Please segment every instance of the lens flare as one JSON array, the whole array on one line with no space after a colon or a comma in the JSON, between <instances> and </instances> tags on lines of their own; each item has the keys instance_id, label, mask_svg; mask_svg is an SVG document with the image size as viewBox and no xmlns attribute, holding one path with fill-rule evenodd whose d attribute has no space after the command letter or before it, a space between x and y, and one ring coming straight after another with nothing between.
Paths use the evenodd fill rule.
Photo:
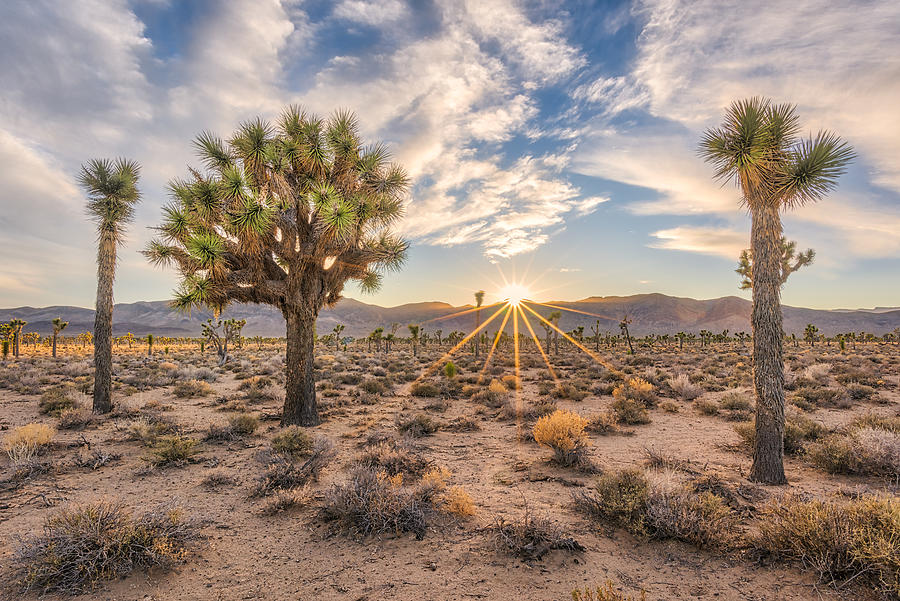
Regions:
<instances>
[{"instance_id":1,"label":"lens flare","mask_svg":"<svg viewBox=\"0 0 900 601\"><path fill-rule=\"evenodd\" d=\"M502 299L506 300L511 306L517 306L528 298L531 294L530 290L524 285L517 283L511 283L506 285L498 291L498 296Z\"/></svg>"}]
</instances>

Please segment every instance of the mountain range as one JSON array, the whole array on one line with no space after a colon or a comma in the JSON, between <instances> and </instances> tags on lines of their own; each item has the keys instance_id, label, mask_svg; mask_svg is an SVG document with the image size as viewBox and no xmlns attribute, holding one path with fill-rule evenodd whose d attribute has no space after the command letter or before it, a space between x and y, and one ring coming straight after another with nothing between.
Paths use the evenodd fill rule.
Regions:
<instances>
[{"instance_id":1,"label":"mountain range","mask_svg":"<svg viewBox=\"0 0 900 601\"><path fill-rule=\"evenodd\" d=\"M576 301L562 301L531 305L544 316L561 309L560 327L567 331L583 325L587 336L599 318L601 332L617 333L622 316L626 314L632 320L630 331L634 334L712 331L750 332L751 302L732 296L706 300L675 297L654 293L629 296L595 296ZM475 314L452 315L471 309L471 305L457 307L441 302L420 302L385 308L345 297L334 307L320 311L317 329L321 335L329 333L338 322L345 325L344 336L363 337L379 326L390 332L391 323L399 324L398 335L406 336L406 324L421 324L427 333L442 329L444 336L454 330L471 331L475 324ZM880 335L900 327L900 307L850 310L821 310L784 306L784 331L801 335L807 324L812 323L825 335L853 331L863 331ZM165 300L117 304L114 310L114 336L130 332L137 336L153 333L158 336L199 336L201 323L212 316L208 311L196 311L190 316L172 311ZM93 309L68 306L52 306L42 308L22 307L0 310L0 322L20 317L29 323L23 330L49 334L51 329L50 321L57 316L69 321L67 336L93 329ZM222 318L246 319L245 336L284 336L284 319L274 307L242 304L230 306ZM544 332L537 319L526 312L537 334ZM481 316L485 321L497 307L482 307ZM488 329L495 332L501 322L499 316Z\"/></svg>"}]
</instances>

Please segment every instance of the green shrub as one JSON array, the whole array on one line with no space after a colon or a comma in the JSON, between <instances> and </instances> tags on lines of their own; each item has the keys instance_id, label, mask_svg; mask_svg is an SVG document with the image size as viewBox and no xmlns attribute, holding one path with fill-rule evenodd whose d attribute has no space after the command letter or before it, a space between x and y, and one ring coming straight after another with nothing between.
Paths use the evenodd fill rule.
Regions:
<instances>
[{"instance_id":1,"label":"green shrub","mask_svg":"<svg viewBox=\"0 0 900 601\"><path fill-rule=\"evenodd\" d=\"M74 409L77 405L75 401L69 397L66 390L62 388L54 388L43 393L40 399L38 407L40 413L59 417L62 412L68 409Z\"/></svg>"},{"instance_id":2,"label":"green shrub","mask_svg":"<svg viewBox=\"0 0 900 601\"><path fill-rule=\"evenodd\" d=\"M630 425L646 424L651 422L649 413L642 402L628 398L622 397L614 399L611 408L616 418L617 422Z\"/></svg>"},{"instance_id":3,"label":"green shrub","mask_svg":"<svg viewBox=\"0 0 900 601\"><path fill-rule=\"evenodd\" d=\"M175 465L182 465L188 461L196 452L197 440L191 438L180 436L165 436L157 439L151 448L148 460L154 467L161 467Z\"/></svg>"},{"instance_id":4,"label":"green shrub","mask_svg":"<svg viewBox=\"0 0 900 601\"><path fill-rule=\"evenodd\" d=\"M410 388L410 395L418 397L437 397L440 393L440 388L434 384L429 382L415 382Z\"/></svg>"},{"instance_id":5,"label":"green shrub","mask_svg":"<svg viewBox=\"0 0 900 601\"><path fill-rule=\"evenodd\" d=\"M229 417L228 423L228 427L232 434L238 436L247 436L253 434L259 426L259 420L255 415L247 414L237 414Z\"/></svg>"},{"instance_id":6,"label":"green shrub","mask_svg":"<svg viewBox=\"0 0 900 601\"><path fill-rule=\"evenodd\" d=\"M297 458L307 456L312 450L314 443L313 438L302 428L295 425L291 425L286 427L272 438L271 445L273 452L290 457Z\"/></svg>"},{"instance_id":7,"label":"green shrub","mask_svg":"<svg viewBox=\"0 0 900 601\"><path fill-rule=\"evenodd\" d=\"M650 488L646 475L641 470L627 469L615 473L605 474L600 477L593 491L579 494L575 496L576 506L597 519L623 527L633 533L640 534L645 532L644 513Z\"/></svg>"}]
</instances>

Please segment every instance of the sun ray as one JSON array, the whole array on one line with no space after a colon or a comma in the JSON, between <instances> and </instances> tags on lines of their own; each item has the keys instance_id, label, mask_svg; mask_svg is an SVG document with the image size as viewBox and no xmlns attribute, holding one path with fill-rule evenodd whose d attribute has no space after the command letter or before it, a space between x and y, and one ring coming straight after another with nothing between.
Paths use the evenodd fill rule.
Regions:
<instances>
[{"instance_id":1,"label":"sun ray","mask_svg":"<svg viewBox=\"0 0 900 601\"><path fill-rule=\"evenodd\" d=\"M513 322L514 338L514 354L515 376L515 383L514 390L517 418L517 441L522 442L522 426L523 404L520 391L521 385L520 355L518 331L518 326L519 304L512 305L514 316Z\"/></svg>"},{"instance_id":2,"label":"sun ray","mask_svg":"<svg viewBox=\"0 0 900 601\"><path fill-rule=\"evenodd\" d=\"M480 307L474 307L447 315L429 319L421 322L423 324L452 318L472 313L477 311L487 309L507 301L501 300L487 305L483 305Z\"/></svg>"},{"instance_id":3,"label":"sun ray","mask_svg":"<svg viewBox=\"0 0 900 601\"><path fill-rule=\"evenodd\" d=\"M522 314L522 318L534 341L542 357L547 365L549 371L555 382L559 384L559 379L549 360L549 359L534 331L524 311Z\"/></svg>"},{"instance_id":4,"label":"sun ray","mask_svg":"<svg viewBox=\"0 0 900 601\"><path fill-rule=\"evenodd\" d=\"M483 367L479 376L479 382L481 382L483 377L486 372L493 354L498 344L500 338L505 329L507 323L512 312L511 311L507 311L492 344L487 356Z\"/></svg>"},{"instance_id":5,"label":"sun ray","mask_svg":"<svg viewBox=\"0 0 900 601\"><path fill-rule=\"evenodd\" d=\"M522 302L522 306L533 314L544 323L549 326L592 358L598 363L610 370L614 369L613 367L589 349L563 331L554 324L546 319L526 304Z\"/></svg>"},{"instance_id":6,"label":"sun ray","mask_svg":"<svg viewBox=\"0 0 900 601\"><path fill-rule=\"evenodd\" d=\"M508 303L501 307L479 326L466 336L452 348L445 353L437 360L423 370L422 374L416 379L416 383L424 377L437 366L447 361L455 351L462 347L467 342L480 331L493 321L504 309L509 306Z\"/></svg>"},{"instance_id":7,"label":"sun ray","mask_svg":"<svg viewBox=\"0 0 900 601\"><path fill-rule=\"evenodd\" d=\"M575 309L569 308L548 303L543 303L535 301L529 301L535 304L551 308L559 309L563 311L578 313L602 319L613 321L619 321L618 319L611 317Z\"/></svg>"}]
</instances>

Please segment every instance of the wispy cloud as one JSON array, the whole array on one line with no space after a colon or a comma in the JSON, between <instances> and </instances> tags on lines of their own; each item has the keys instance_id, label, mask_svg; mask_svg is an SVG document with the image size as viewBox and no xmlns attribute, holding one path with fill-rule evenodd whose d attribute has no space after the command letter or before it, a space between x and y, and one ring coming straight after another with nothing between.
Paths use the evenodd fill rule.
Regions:
<instances>
[{"instance_id":1,"label":"wispy cloud","mask_svg":"<svg viewBox=\"0 0 900 601\"><path fill-rule=\"evenodd\" d=\"M689 226L680 226L657 231L652 234L657 240L649 245L653 248L693 252L727 258L736 260L742 249L747 246L747 233L724 228Z\"/></svg>"}]
</instances>

